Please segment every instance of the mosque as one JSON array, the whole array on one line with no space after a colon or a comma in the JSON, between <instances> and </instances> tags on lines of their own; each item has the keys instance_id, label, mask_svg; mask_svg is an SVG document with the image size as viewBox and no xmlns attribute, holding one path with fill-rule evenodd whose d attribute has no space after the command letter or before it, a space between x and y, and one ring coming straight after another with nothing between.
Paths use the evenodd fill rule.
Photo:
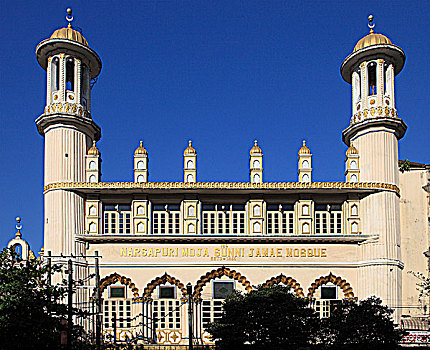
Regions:
<instances>
[{"instance_id":1,"label":"mosque","mask_svg":"<svg viewBox=\"0 0 430 350\"><path fill-rule=\"evenodd\" d=\"M345 122L342 138L346 146L344 182L314 182L312 178L312 153L305 141L298 147L297 182L264 182L263 153L256 140L249 151L249 182L198 182L197 151L190 140L183 153L183 182L151 182L149 178L149 155L142 141L130 158L133 162L134 182L101 182L101 153L96 143L101 137L101 128L92 117L91 81L101 73L102 60L80 32L72 26L69 12L69 24L38 44L36 50L37 61L46 72L46 107L36 120L37 130L44 139L44 256L61 262L73 257L76 278L85 279L98 269L100 276L101 332L106 340L114 338L119 342L129 339L154 340L160 344L188 344L188 302L193 305L192 322L194 343L211 344L211 339L204 328L220 316L223 299L234 290L248 292L260 285L285 284L300 297L309 298L320 317L327 317L341 299L359 300L375 294L394 310L395 321L419 331L421 321L429 315L429 302L418 298L417 281L408 271L428 273L429 260L423 252L429 248L429 165L409 162L398 163L398 142L405 134L407 125L398 113L395 95L395 80L405 64L405 52L385 35L374 32L373 16L369 17L370 33L359 40L341 64L341 76L351 87L352 110ZM95 301L93 291L83 290L76 294L76 302L91 302ZM407 171L399 172L399 164L407 164Z\"/></svg>"}]
</instances>

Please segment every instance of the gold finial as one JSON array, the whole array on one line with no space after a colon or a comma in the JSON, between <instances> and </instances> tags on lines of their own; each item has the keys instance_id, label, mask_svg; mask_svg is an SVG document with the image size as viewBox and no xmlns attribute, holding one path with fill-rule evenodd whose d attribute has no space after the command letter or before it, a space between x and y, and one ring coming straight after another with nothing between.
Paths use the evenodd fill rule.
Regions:
<instances>
[{"instance_id":1,"label":"gold finial","mask_svg":"<svg viewBox=\"0 0 430 350\"><path fill-rule=\"evenodd\" d=\"M140 147L143 147L143 141L140 141Z\"/></svg>"},{"instance_id":2,"label":"gold finial","mask_svg":"<svg viewBox=\"0 0 430 350\"><path fill-rule=\"evenodd\" d=\"M22 233L20 231L22 227L21 223L20 225L21 219L20 217L16 217L16 223L17 221L16 227L17 231L15 235L16 237L20 238L22 237Z\"/></svg>"},{"instance_id":3,"label":"gold finial","mask_svg":"<svg viewBox=\"0 0 430 350\"><path fill-rule=\"evenodd\" d=\"M302 146L306 146L306 142L307 141L303 140Z\"/></svg>"},{"instance_id":4,"label":"gold finial","mask_svg":"<svg viewBox=\"0 0 430 350\"><path fill-rule=\"evenodd\" d=\"M67 8L66 13L67 13L66 18L66 19L69 23L68 22L68 27L70 28L72 27L71 23L73 20L74 19L72 15L72 10L71 8Z\"/></svg>"},{"instance_id":5,"label":"gold finial","mask_svg":"<svg viewBox=\"0 0 430 350\"><path fill-rule=\"evenodd\" d=\"M190 139L189 141L189 147L193 146L192 145L192 141Z\"/></svg>"},{"instance_id":6,"label":"gold finial","mask_svg":"<svg viewBox=\"0 0 430 350\"><path fill-rule=\"evenodd\" d=\"M370 29L370 34L374 33L374 30L373 29L375 25L373 22L373 15L369 15L368 18L368 26Z\"/></svg>"},{"instance_id":7,"label":"gold finial","mask_svg":"<svg viewBox=\"0 0 430 350\"><path fill-rule=\"evenodd\" d=\"M254 140L254 146L257 146L257 140Z\"/></svg>"}]
</instances>

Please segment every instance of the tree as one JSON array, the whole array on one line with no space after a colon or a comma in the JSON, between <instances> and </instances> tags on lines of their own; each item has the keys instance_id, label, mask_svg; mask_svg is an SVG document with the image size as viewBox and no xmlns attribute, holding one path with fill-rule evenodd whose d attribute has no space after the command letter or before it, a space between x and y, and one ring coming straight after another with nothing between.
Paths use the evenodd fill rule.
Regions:
<instances>
[{"instance_id":1,"label":"tree","mask_svg":"<svg viewBox=\"0 0 430 350\"><path fill-rule=\"evenodd\" d=\"M363 349L388 348L392 349L396 348L403 335L403 331L396 328L391 316L393 311L386 306L382 305L382 301L378 298L374 296L356 303L351 301L343 301L331 314L329 318L322 321L321 336L321 342L333 348L338 349L346 348L351 349Z\"/></svg>"},{"instance_id":2,"label":"tree","mask_svg":"<svg viewBox=\"0 0 430 350\"><path fill-rule=\"evenodd\" d=\"M64 289L57 286L50 286L48 277L56 270L55 266L51 269L40 260L32 259L23 262L13 250L4 249L0 254L0 342L2 349L60 349L60 340L61 320L66 314L66 306L60 303L65 293Z\"/></svg>"},{"instance_id":3,"label":"tree","mask_svg":"<svg viewBox=\"0 0 430 350\"><path fill-rule=\"evenodd\" d=\"M312 344L319 325L319 319L314 310L309 307L306 300L296 297L289 287L278 285L264 288L260 287L247 294L235 291L226 299L223 305L223 313L221 318L209 326L208 330L215 340L217 349L279 349L290 348L295 349Z\"/></svg>"}]
</instances>

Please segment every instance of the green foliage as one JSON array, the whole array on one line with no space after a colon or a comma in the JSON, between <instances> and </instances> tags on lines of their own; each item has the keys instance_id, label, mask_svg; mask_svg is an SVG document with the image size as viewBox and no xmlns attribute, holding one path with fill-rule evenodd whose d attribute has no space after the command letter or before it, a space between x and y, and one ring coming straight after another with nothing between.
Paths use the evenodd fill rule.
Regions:
<instances>
[{"instance_id":1,"label":"green foliage","mask_svg":"<svg viewBox=\"0 0 430 350\"><path fill-rule=\"evenodd\" d=\"M386 306L382 305L382 301L376 297L370 297L357 303L350 301L343 301L332 313L328 319L323 319L321 325L321 342L329 346L329 348L341 349L345 348L352 349L367 349L386 348L393 349L397 348L397 344L401 339L404 332L396 328L391 316L393 311Z\"/></svg>"},{"instance_id":2,"label":"green foliage","mask_svg":"<svg viewBox=\"0 0 430 350\"><path fill-rule=\"evenodd\" d=\"M430 295L430 278L425 276L423 273L418 272L408 271L408 273L409 273L416 277L419 281L417 284L418 288L417 288L420 292L419 297L420 299L424 297L426 297Z\"/></svg>"},{"instance_id":3,"label":"green foliage","mask_svg":"<svg viewBox=\"0 0 430 350\"><path fill-rule=\"evenodd\" d=\"M379 298L371 297L358 303L350 301L343 301L331 314L329 318L320 320L317 314L309 307L308 302L292 293L290 288L278 285L266 288L259 287L248 294L241 293L236 291L225 300L222 317L207 328L216 342L216 348L220 350L233 349L263 349L267 350L276 349L377 349L395 349L404 332L396 328L391 316L393 311L383 305Z\"/></svg>"},{"instance_id":4,"label":"green foliage","mask_svg":"<svg viewBox=\"0 0 430 350\"><path fill-rule=\"evenodd\" d=\"M64 289L49 285L48 276L58 268L54 267L50 270L39 260L33 259L23 262L14 251L4 249L0 254L0 342L2 349L53 349L60 348L60 318L66 316L66 306L59 303L65 293Z\"/></svg>"},{"instance_id":5,"label":"green foliage","mask_svg":"<svg viewBox=\"0 0 430 350\"><path fill-rule=\"evenodd\" d=\"M411 166L410 161L407 159L403 160L405 161L399 161L399 171L403 173L406 171L409 171Z\"/></svg>"},{"instance_id":6,"label":"green foliage","mask_svg":"<svg viewBox=\"0 0 430 350\"><path fill-rule=\"evenodd\" d=\"M248 294L244 294L236 291L224 301L222 318L211 325L208 330L216 341L217 349L282 349L288 347L295 349L310 345L318 329L319 320L313 309L309 308L306 301L295 296L288 287L278 286L273 286L266 288L259 287Z\"/></svg>"}]
</instances>

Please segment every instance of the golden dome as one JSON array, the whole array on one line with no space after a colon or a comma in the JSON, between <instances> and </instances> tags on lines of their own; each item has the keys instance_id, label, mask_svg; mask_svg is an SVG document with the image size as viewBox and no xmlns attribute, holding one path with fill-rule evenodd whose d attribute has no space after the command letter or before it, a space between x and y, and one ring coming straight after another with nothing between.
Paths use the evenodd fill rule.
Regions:
<instances>
[{"instance_id":1,"label":"golden dome","mask_svg":"<svg viewBox=\"0 0 430 350\"><path fill-rule=\"evenodd\" d=\"M355 52L366 47L374 45L383 44L392 44L392 43L389 38L388 38L384 35L376 33L374 33L371 29L370 33L358 41L354 48L353 52Z\"/></svg>"},{"instance_id":2,"label":"golden dome","mask_svg":"<svg viewBox=\"0 0 430 350\"><path fill-rule=\"evenodd\" d=\"M134 154L137 155L146 155L148 154L146 149L143 146L143 141L140 141L140 146L136 149Z\"/></svg>"},{"instance_id":3,"label":"golden dome","mask_svg":"<svg viewBox=\"0 0 430 350\"><path fill-rule=\"evenodd\" d=\"M196 150L192 147L192 142L190 139L189 144L189 146L185 149L184 153L184 157L186 155L189 155L196 154Z\"/></svg>"},{"instance_id":4,"label":"golden dome","mask_svg":"<svg viewBox=\"0 0 430 350\"><path fill-rule=\"evenodd\" d=\"M257 141L256 139L254 142L254 146L252 147L250 151L250 155L257 154L262 154L262 151L260 147L258 146Z\"/></svg>"},{"instance_id":5,"label":"golden dome","mask_svg":"<svg viewBox=\"0 0 430 350\"><path fill-rule=\"evenodd\" d=\"M95 155L99 156L100 155L100 151L99 150L96 146L96 141L93 141L93 143L92 147L88 150L87 154L90 155Z\"/></svg>"},{"instance_id":6,"label":"golden dome","mask_svg":"<svg viewBox=\"0 0 430 350\"><path fill-rule=\"evenodd\" d=\"M357 149L353 146L352 141L351 144L349 148L348 148L346 152L346 156L353 155L357 155L359 154Z\"/></svg>"},{"instance_id":7,"label":"golden dome","mask_svg":"<svg viewBox=\"0 0 430 350\"><path fill-rule=\"evenodd\" d=\"M311 153L310 149L306 146L306 144L305 140L303 140L303 144L298 153L300 155L310 155Z\"/></svg>"},{"instance_id":8,"label":"golden dome","mask_svg":"<svg viewBox=\"0 0 430 350\"><path fill-rule=\"evenodd\" d=\"M68 27L58 29L54 31L50 38L53 39L57 39L55 38L62 39L66 39L74 41L82 44L88 47L89 47L87 40L83 37L81 33L73 29L70 23L69 23Z\"/></svg>"}]
</instances>

